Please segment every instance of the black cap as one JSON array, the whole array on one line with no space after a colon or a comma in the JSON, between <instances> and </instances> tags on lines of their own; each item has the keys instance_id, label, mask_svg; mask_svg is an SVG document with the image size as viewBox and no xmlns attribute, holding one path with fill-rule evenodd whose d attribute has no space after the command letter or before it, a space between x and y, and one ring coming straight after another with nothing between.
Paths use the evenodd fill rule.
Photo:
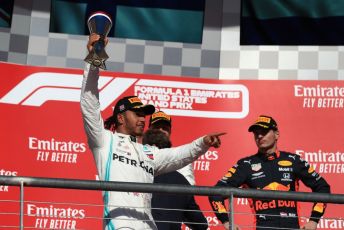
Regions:
<instances>
[{"instance_id":1,"label":"black cap","mask_svg":"<svg viewBox=\"0 0 344 230\"><path fill-rule=\"evenodd\" d=\"M144 105L140 99L136 96L128 96L122 98L116 103L113 114L114 114L115 118L117 114L122 113L129 110L132 111L142 111L147 115L153 114L155 112L155 108L154 106L150 104Z\"/></svg>"},{"instance_id":2,"label":"black cap","mask_svg":"<svg viewBox=\"0 0 344 230\"><path fill-rule=\"evenodd\" d=\"M171 116L170 116L162 111L158 111L158 112L153 113L150 118L149 127L152 125L157 123L158 122L164 122L168 124L170 126L171 126L172 120L171 121Z\"/></svg>"},{"instance_id":3,"label":"black cap","mask_svg":"<svg viewBox=\"0 0 344 230\"><path fill-rule=\"evenodd\" d=\"M254 129L259 128L269 129L278 130L277 124L275 120L272 117L264 115L260 115L254 123L254 124L251 125L248 130L250 132L254 131Z\"/></svg>"}]
</instances>

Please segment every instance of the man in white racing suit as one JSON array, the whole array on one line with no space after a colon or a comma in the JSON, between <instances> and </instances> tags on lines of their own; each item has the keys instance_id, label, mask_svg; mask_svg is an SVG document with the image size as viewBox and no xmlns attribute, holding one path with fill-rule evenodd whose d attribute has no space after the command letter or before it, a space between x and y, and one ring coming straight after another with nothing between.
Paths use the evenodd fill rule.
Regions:
<instances>
[{"instance_id":1,"label":"man in white racing suit","mask_svg":"<svg viewBox=\"0 0 344 230\"><path fill-rule=\"evenodd\" d=\"M192 162L207 151L209 147L219 147L221 143L219 137L225 133L213 133L199 138L188 144L174 148L161 149L147 145L143 145L136 142L136 137L143 134L145 123L145 116L152 114L155 110L154 105L143 105L139 98L135 96L124 97L116 103L113 114L105 123L106 126L115 127L113 131L104 128L104 123L101 116L98 87L99 68L87 64L85 68L81 92L81 100L80 100L82 115L89 146L93 154L96 164L100 180L107 181L153 183L154 176L176 170ZM151 214L151 194L134 192L113 192L103 191L104 207L104 229L157 229ZM87 47L90 52L95 41L99 40L100 36L95 34L90 34Z\"/></svg>"}]
</instances>

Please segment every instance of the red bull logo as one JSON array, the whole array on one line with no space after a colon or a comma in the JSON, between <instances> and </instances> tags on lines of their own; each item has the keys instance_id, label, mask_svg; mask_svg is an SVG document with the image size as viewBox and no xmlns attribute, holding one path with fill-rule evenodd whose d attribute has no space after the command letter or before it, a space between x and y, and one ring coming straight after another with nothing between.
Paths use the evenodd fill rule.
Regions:
<instances>
[{"instance_id":1,"label":"red bull logo","mask_svg":"<svg viewBox=\"0 0 344 230\"><path fill-rule=\"evenodd\" d=\"M318 203L314 206L313 210L319 212L319 213L323 213L326 205L323 203Z\"/></svg>"},{"instance_id":2,"label":"red bull logo","mask_svg":"<svg viewBox=\"0 0 344 230\"><path fill-rule=\"evenodd\" d=\"M290 185L285 186L285 185L275 182L273 182L269 184L262 188L264 190L283 191L290 191Z\"/></svg>"},{"instance_id":3,"label":"red bull logo","mask_svg":"<svg viewBox=\"0 0 344 230\"><path fill-rule=\"evenodd\" d=\"M226 213L227 211L223 203L218 201L214 201L213 200L212 205L214 208L216 210L220 213Z\"/></svg>"}]
</instances>

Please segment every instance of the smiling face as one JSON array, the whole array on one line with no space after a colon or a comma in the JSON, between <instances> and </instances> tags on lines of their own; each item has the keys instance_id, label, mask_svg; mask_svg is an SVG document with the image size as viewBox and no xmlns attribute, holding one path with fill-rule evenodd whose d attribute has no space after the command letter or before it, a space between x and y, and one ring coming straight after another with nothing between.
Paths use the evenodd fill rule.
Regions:
<instances>
[{"instance_id":1,"label":"smiling face","mask_svg":"<svg viewBox=\"0 0 344 230\"><path fill-rule=\"evenodd\" d=\"M260 153L272 153L276 151L277 145L277 141L279 137L279 132L278 130L259 128L255 128L253 131L255 141Z\"/></svg>"},{"instance_id":2,"label":"smiling face","mask_svg":"<svg viewBox=\"0 0 344 230\"><path fill-rule=\"evenodd\" d=\"M132 111L133 110L128 110L123 113L118 115L118 120L120 124L120 132L128 135L137 136L142 136L143 134L144 129L145 125L145 114L142 110L138 110Z\"/></svg>"}]
</instances>

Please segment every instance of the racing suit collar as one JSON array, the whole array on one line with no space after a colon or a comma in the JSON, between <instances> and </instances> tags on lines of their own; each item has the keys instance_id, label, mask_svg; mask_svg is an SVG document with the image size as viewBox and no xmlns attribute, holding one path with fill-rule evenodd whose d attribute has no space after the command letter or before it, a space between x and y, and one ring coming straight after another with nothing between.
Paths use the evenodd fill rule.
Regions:
<instances>
[{"instance_id":1,"label":"racing suit collar","mask_svg":"<svg viewBox=\"0 0 344 230\"><path fill-rule=\"evenodd\" d=\"M128 138L129 140L133 142L137 142L137 138L134 136L121 133L117 132L115 132L119 137L125 139L123 138Z\"/></svg>"},{"instance_id":2,"label":"racing suit collar","mask_svg":"<svg viewBox=\"0 0 344 230\"><path fill-rule=\"evenodd\" d=\"M273 160L279 158L280 154L280 151L277 149L276 148L276 152L270 154L266 154L258 152L258 154L263 160L268 161Z\"/></svg>"}]
</instances>

